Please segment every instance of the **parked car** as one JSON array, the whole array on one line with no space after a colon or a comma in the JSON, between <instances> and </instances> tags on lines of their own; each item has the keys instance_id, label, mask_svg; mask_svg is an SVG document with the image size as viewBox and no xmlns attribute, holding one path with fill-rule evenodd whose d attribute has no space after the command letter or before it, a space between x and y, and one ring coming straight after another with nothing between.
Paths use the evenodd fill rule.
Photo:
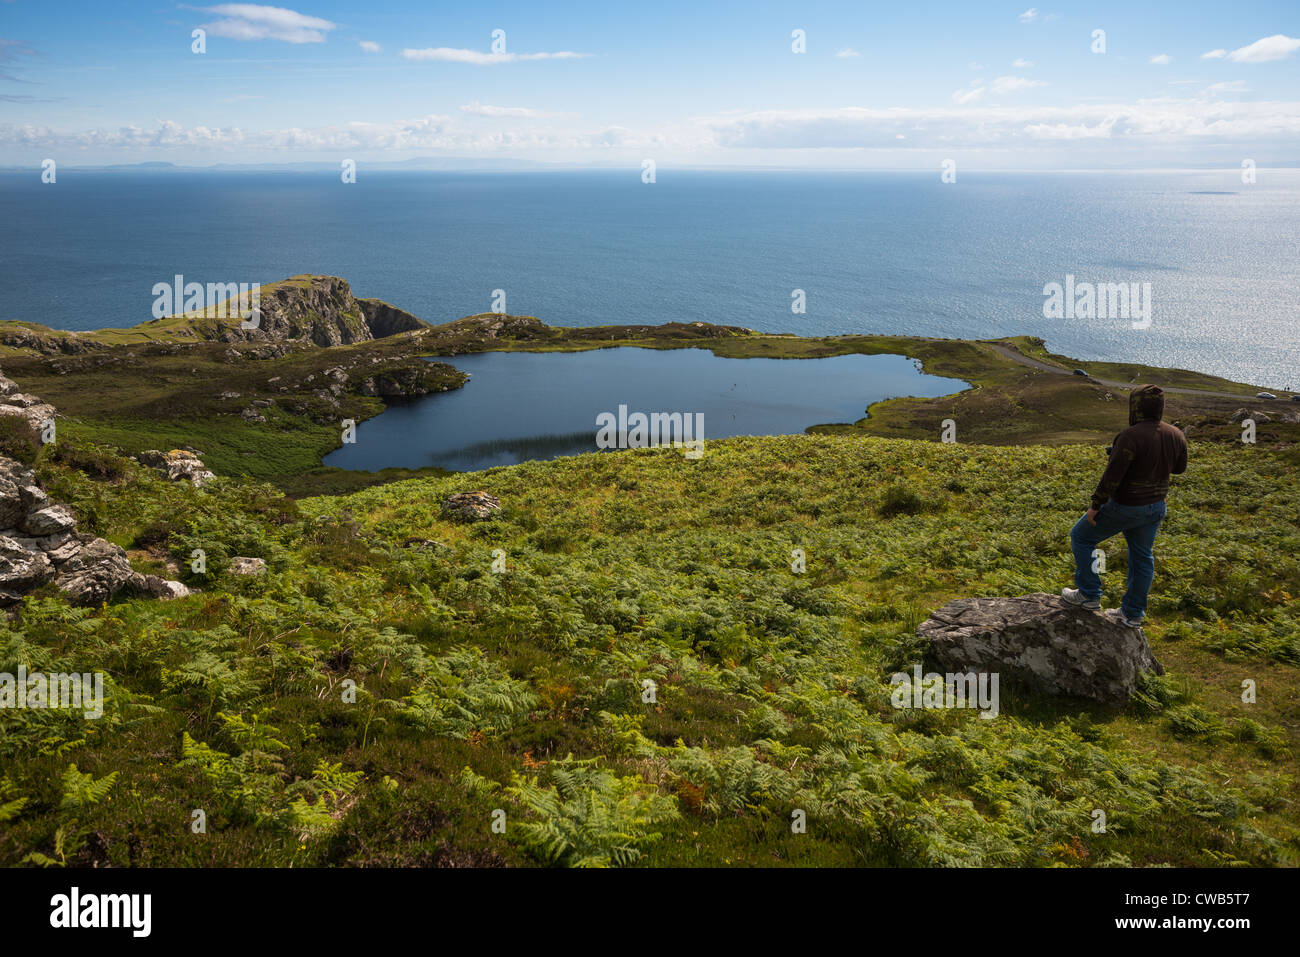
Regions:
<instances>
[{"instance_id":1,"label":"parked car","mask_svg":"<svg viewBox=\"0 0 1300 957\"><path fill-rule=\"evenodd\" d=\"M1291 400L1296 402L1300 402L1300 394L1296 394L1291 396Z\"/></svg>"},{"instance_id":2,"label":"parked car","mask_svg":"<svg viewBox=\"0 0 1300 957\"><path fill-rule=\"evenodd\" d=\"M1256 398L1265 399L1277 399L1276 395L1268 392L1263 391L1256 394Z\"/></svg>"},{"instance_id":3,"label":"parked car","mask_svg":"<svg viewBox=\"0 0 1300 957\"><path fill-rule=\"evenodd\" d=\"M1079 369L1074 369L1073 374L1077 376L1088 377L1089 375L1085 370Z\"/></svg>"}]
</instances>

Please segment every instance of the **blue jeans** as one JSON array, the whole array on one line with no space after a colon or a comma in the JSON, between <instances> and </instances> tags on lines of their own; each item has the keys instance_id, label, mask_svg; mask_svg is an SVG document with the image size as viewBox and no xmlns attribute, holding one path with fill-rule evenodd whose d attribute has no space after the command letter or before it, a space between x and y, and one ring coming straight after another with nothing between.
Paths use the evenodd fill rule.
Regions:
<instances>
[{"instance_id":1,"label":"blue jeans","mask_svg":"<svg viewBox=\"0 0 1300 957\"><path fill-rule=\"evenodd\" d=\"M1125 617L1132 621L1141 621L1145 615L1149 591L1154 577L1153 545L1159 528L1166 515L1166 502L1161 502L1147 505L1125 506L1110 500L1097 512L1095 527L1083 516L1071 531L1071 543L1076 565L1075 585L1085 598L1100 600L1102 593L1101 577L1093 570L1093 552L1100 543L1122 532L1128 545L1127 590L1120 607Z\"/></svg>"}]
</instances>

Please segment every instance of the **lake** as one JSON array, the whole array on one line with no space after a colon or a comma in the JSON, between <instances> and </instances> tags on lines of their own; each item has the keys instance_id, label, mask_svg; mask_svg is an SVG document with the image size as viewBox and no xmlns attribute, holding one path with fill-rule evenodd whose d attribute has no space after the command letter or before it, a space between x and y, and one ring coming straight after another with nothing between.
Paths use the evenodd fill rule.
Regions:
<instances>
[{"instance_id":1,"label":"lake","mask_svg":"<svg viewBox=\"0 0 1300 957\"><path fill-rule=\"evenodd\" d=\"M482 353L445 360L473 377L462 389L392 404L382 414L358 425L356 443L344 445L324 458L325 465L370 472L389 467L471 470L596 451L597 417L626 406L629 413L676 412L702 416L706 441L730 436L795 434L817 424L856 422L873 402L898 396L937 397L966 389L967 382L921 373L913 360L897 355L849 355L815 359L721 358L704 349L613 348L573 353Z\"/></svg>"}]
</instances>

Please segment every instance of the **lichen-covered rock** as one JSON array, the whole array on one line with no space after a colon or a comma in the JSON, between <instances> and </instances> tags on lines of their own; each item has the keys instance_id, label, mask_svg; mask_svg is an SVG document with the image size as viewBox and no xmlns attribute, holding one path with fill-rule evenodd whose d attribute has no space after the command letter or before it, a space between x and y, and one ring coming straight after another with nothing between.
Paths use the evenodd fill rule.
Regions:
<instances>
[{"instance_id":1,"label":"lichen-covered rock","mask_svg":"<svg viewBox=\"0 0 1300 957\"><path fill-rule=\"evenodd\" d=\"M77 534L75 516L64 504L53 502L35 483L34 472L15 460L0 456L0 605L13 605L29 592L51 581L75 604L98 605L131 586L136 592L163 597L181 597L189 591L180 583L137 574L131 568L125 552L118 546L89 534ZM156 579L141 587L141 579Z\"/></svg>"},{"instance_id":2,"label":"lichen-covered rock","mask_svg":"<svg viewBox=\"0 0 1300 957\"><path fill-rule=\"evenodd\" d=\"M442 505L442 516L461 522L469 522L492 519L496 516L500 509L500 501L494 496L482 491L452 494Z\"/></svg>"},{"instance_id":3,"label":"lichen-covered rock","mask_svg":"<svg viewBox=\"0 0 1300 957\"><path fill-rule=\"evenodd\" d=\"M7 536L0 535L0 602L9 604L17 601L28 592L44 583L54 576L55 570L53 565L43 552L29 550L17 541Z\"/></svg>"},{"instance_id":4,"label":"lichen-covered rock","mask_svg":"<svg viewBox=\"0 0 1300 957\"><path fill-rule=\"evenodd\" d=\"M186 597L192 593L188 587L179 581L165 579L159 576L136 573L127 584L132 591L145 596L163 599L181 598Z\"/></svg>"},{"instance_id":5,"label":"lichen-covered rock","mask_svg":"<svg viewBox=\"0 0 1300 957\"><path fill-rule=\"evenodd\" d=\"M1111 704L1124 703L1133 692L1143 671L1163 672L1140 628L1131 628L1098 613L1064 604L1058 596L1039 593L1016 597L958 599L942 607L918 627L917 634L928 642L928 656L947 672L996 672L1025 681L1048 693L1084 697Z\"/></svg>"},{"instance_id":6,"label":"lichen-covered rock","mask_svg":"<svg viewBox=\"0 0 1300 957\"><path fill-rule=\"evenodd\" d=\"M20 473L0 468L0 529L15 529L30 510L24 503L21 490L24 479ZM20 466L16 461L6 460L13 462L14 466Z\"/></svg>"},{"instance_id":7,"label":"lichen-covered rock","mask_svg":"<svg viewBox=\"0 0 1300 957\"><path fill-rule=\"evenodd\" d=\"M28 513L20 523L21 530L36 538L69 532L75 528L75 518L67 508L61 505L51 505Z\"/></svg>"},{"instance_id":8,"label":"lichen-covered rock","mask_svg":"<svg viewBox=\"0 0 1300 957\"><path fill-rule=\"evenodd\" d=\"M54 419L58 412L52 405L43 402L36 397L16 392L0 394L0 415L9 415L24 418L34 430L41 431L46 423Z\"/></svg>"},{"instance_id":9,"label":"lichen-covered rock","mask_svg":"<svg viewBox=\"0 0 1300 957\"><path fill-rule=\"evenodd\" d=\"M215 477L194 452L184 449L174 449L164 453L157 450L148 450L141 452L137 458L144 465L162 470L170 481L188 480L196 486L200 486L206 481Z\"/></svg>"},{"instance_id":10,"label":"lichen-covered rock","mask_svg":"<svg viewBox=\"0 0 1300 957\"><path fill-rule=\"evenodd\" d=\"M227 569L229 573L237 575L257 575L265 573L267 569L267 563L263 558L236 556L231 558Z\"/></svg>"},{"instance_id":11,"label":"lichen-covered rock","mask_svg":"<svg viewBox=\"0 0 1300 957\"><path fill-rule=\"evenodd\" d=\"M71 603L81 605L98 605L112 597L132 581L135 574L123 549L103 539L87 536L82 547L59 567L55 582Z\"/></svg>"}]
</instances>

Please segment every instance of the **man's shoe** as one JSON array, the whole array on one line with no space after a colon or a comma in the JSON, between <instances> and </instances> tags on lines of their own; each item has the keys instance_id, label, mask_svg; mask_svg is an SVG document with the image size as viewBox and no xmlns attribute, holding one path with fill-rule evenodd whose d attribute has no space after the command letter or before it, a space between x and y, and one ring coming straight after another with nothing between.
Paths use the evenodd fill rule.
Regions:
<instances>
[{"instance_id":1,"label":"man's shoe","mask_svg":"<svg viewBox=\"0 0 1300 957\"><path fill-rule=\"evenodd\" d=\"M1066 588L1061 591L1061 599L1064 603L1080 607L1089 610L1100 610L1101 604L1099 599L1090 599L1085 597L1078 589Z\"/></svg>"},{"instance_id":2,"label":"man's shoe","mask_svg":"<svg viewBox=\"0 0 1300 957\"><path fill-rule=\"evenodd\" d=\"M1105 616L1131 628L1141 628L1143 624L1143 619L1132 620L1127 617L1121 609L1110 609L1104 612Z\"/></svg>"}]
</instances>

